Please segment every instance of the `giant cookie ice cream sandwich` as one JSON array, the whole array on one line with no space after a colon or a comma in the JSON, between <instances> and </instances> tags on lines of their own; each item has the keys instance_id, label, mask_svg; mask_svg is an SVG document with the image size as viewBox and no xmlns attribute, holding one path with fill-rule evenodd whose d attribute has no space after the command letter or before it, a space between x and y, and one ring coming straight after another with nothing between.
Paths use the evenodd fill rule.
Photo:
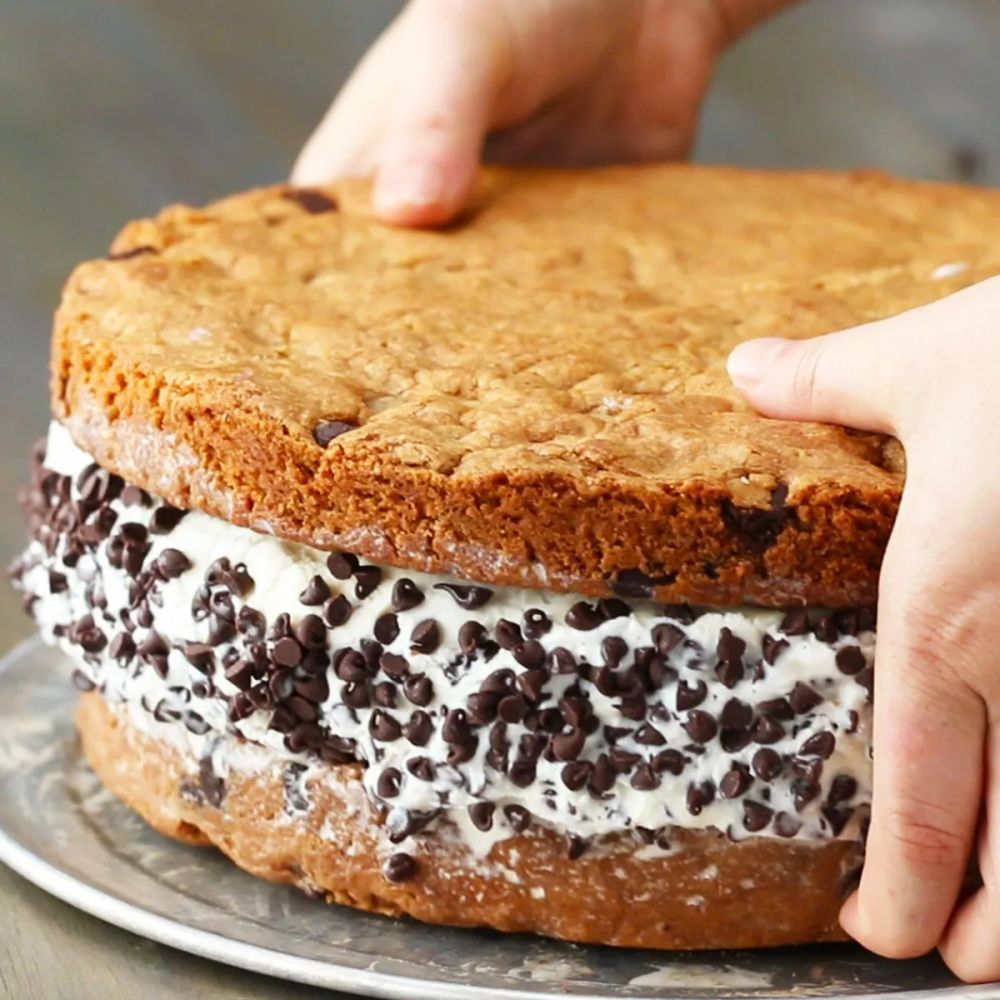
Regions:
<instances>
[{"instance_id":1,"label":"giant cookie ice cream sandwich","mask_svg":"<svg viewBox=\"0 0 1000 1000\"><path fill-rule=\"evenodd\" d=\"M609 944L666 948L743 947L840 938L836 913L860 866L871 784L871 704L877 574L903 482L897 442L837 428L766 420L750 412L730 387L723 363L736 342L759 335L809 336L893 314L999 271L1000 195L865 175L784 175L674 166L593 172L488 172L466 220L443 232L396 231L372 220L363 185L250 191L199 210L180 206L125 227L107 259L85 263L71 277L54 324L51 425L25 498L31 539L13 574L43 634L73 660L83 752L109 788L166 835L218 847L249 872L371 911Z\"/></svg>"}]
</instances>

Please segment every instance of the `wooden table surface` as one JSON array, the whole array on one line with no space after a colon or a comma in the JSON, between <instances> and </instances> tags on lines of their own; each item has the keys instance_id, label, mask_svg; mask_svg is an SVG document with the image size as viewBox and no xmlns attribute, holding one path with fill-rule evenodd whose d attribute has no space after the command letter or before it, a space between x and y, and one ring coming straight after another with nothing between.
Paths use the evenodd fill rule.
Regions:
<instances>
[{"instance_id":1,"label":"wooden table surface","mask_svg":"<svg viewBox=\"0 0 1000 1000\"><path fill-rule=\"evenodd\" d=\"M121 222L173 200L199 201L284 176L299 144L362 49L399 6L391 0L89 0L4 0L0 13L0 560L15 554L22 532L12 496L23 474L30 442L43 433L46 421L45 363L48 320L64 276L77 259L100 254ZM814 0L759 31L726 57L707 108L698 158L767 166L877 166L907 174L1000 183L1000 133L994 101L1000 93L1000 0ZM0 867L0 998L7 1000L117 998L302 998L331 995L228 969L151 944L75 912ZM31 630L12 591L0 585L0 649L7 648Z\"/></svg>"}]
</instances>

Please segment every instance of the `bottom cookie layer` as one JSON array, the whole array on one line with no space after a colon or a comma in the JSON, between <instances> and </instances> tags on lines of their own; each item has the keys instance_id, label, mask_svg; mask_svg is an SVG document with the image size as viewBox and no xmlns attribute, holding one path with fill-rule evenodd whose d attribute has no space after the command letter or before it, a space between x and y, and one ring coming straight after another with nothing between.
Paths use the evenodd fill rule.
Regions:
<instances>
[{"instance_id":1,"label":"bottom cookie layer","mask_svg":"<svg viewBox=\"0 0 1000 1000\"><path fill-rule=\"evenodd\" d=\"M675 830L669 846L644 845L618 834L592 846L584 856L568 861L565 838L537 823L521 834L497 843L486 858L477 858L460 839L438 828L432 838L411 837L402 845L393 845L362 789L360 765L315 765L296 783L287 761L265 748L243 743L225 778L211 773L183 748L133 726L124 708L110 707L98 693L83 695L77 716L84 754L104 784L159 832L189 843L215 846L246 871L271 881L294 884L329 901L387 915L406 915L431 923L536 933L577 942L664 949L746 948L845 939L837 920L844 885L860 864L860 847L843 839L812 844L758 837L735 843L712 830Z\"/></svg>"}]
</instances>

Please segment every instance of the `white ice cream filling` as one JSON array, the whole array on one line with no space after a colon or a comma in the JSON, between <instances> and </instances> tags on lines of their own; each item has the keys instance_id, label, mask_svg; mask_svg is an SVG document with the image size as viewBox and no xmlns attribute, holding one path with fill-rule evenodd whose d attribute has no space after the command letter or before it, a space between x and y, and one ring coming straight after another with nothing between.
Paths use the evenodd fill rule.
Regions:
<instances>
[{"instance_id":1,"label":"white ice cream filling","mask_svg":"<svg viewBox=\"0 0 1000 1000\"><path fill-rule=\"evenodd\" d=\"M856 837L871 795L870 692L837 664L837 652L856 646L871 666L875 641L874 631L819 638L813 633L790 635L780 632L783 611L739 607L698 612L691 622L650 601L627 601L630 614L607 619L588 631L569 626L567 612L584 598L539 590L488 586L492 597L481 608L462 608L449 592L434 587L449 579L382 565L381 582L359 599L355 579L338 579L326 568L329 553L271 536L193 510L166 534L150 534L146 568L168 548L183 552L191 567L160 583L150 629L133 625L133 643L141 646L152 630L169 646L165 677L136 654L125 663L111 656L111 639L124 630L121 613L134 604L130 575L110 562L107 540L88 548L73 566L64 565L65 538L46 545L36 536L25 550L20 585L35 598L31 609L46 640L58 644L109 702L130 706L130 720L158 737L188 749L195 759L232 744L234 734L271 749L290 763L315 764L316 756L291 750L284 734L272 728L272 709L260 709L232 722L228 704L241 690L226 678L222 660L244 654L243 637L216 646L208 674L184 655L184 643L208 643L210 620L195 621L192 604L208 570L220 557L245 566L254 586L232 606L259 610L271 625L280 613L289 613L292 626L322 609L300 603L299 596L317 575L354 607L347 621L326 631L326 651L336 661L336 651L373 640L376 619L391 612L396 615L398 635L382 649L406 658L410 675L423 674L434 692L426 705L413 705L401 686L379 670L367 683L398 687L395 707L348 707L334 665L326 669L329 695L318 705L316 723L335 736L355 741L357 757L366 765L364 784L370 799L387 810L387 828L405 826L405 816L432 813L452 821L477 853L514 832L504 807L519 806L536 819L582 841L628 831L720 829L735 839L750 836L794 836L798 841ZM494 723L469 727L477 742L470 759L448 764L445 715L468 707L470 697L498 670L528 671L511 648L464 656L459 645L459 628L473 620L494 638L499 622L523 625L528 610L542 610L552 626L537 638L548 656L558 647L580 664L594 665L579 673L546 672L538 711L559 708L567 691L588 701L594 720L568 758L550 760L555 736L572 736L574 726L533 734L524 721L505 724L510 763L524 740L545 745L529 781L487 761ZM622 640L626 651L614 671L627 671L637 649L651 647L656 626L669 624L684 634L664 656L666 680L644 695L646 706L641 719L623 713L621 695L603 695L592 678L607 663L608 640ZM754 759L765 743L751 740L737 749L724 750L717 721L733 700L752 709L756 723L769 703L766 747L780 758L780 771L766 781ZM73 479L71 498L80 496L78 477L93 461L59 424L52 424L44 468ZM382 712L404 727L415 711L426 711L434 725L425 745L416 745L404 736L381 741L371 732L374 712ZM724 628L745 645L739 678L721 680L716 650ZM583 761L583 773L592 774L601 757L615 751L615 772L609 788L595 791L591 782L567 781L567 764ZM120 494L109 506L118 516L112 534L128 523L147 526L162 501L128 505ZM70 624L90 614L109 641L95 653L71 641L65 632ZM819 702L791 718L775 706L799 685L809 685ZM414 582L424 599L414 608L392 612L393 586L404 577ZM419 622L436 621L440 642L432 652L414 652L411 636ZM155 721L156 706L174 705L205 723L189 728L183 721ZM705 713L718 732L701 743L692 738L692 711ZM684 762L679 775L653 763L664 750L674 750ZM706 692L694 709L677 707L678 689ZM771 664L764 660L764 647L771 639L786 642ZM433 778L415 775L414 760L426 758L433 764ZM99 579L106 607L94 608L92 584ZM215 761L222 775L234 761Z\"/></svg>"}]
</instances>

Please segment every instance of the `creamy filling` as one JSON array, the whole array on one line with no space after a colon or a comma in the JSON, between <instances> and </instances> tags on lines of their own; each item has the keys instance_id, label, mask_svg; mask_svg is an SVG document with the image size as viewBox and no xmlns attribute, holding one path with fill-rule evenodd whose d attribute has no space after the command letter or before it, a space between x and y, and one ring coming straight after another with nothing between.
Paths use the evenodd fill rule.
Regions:
<instances>
[{"instance_id":1,"label":"creamy filling","mask_svg":"<svg viewBox=\"0 0 1000 1000\"><path fill-rule=\"evenodd\" d=\"M597 602L547 591L475 585L386 566L289 542L193 511L181 512L99 468L55 423L28 499L32 538L14 572L42 634L74 659L77 685L129 707L131 721L188 749L218 781L213 798L222 798L229 761L217 759L235 736L270 749L289 761L289 809L306 798L299 779L306 764L363 762L365 788L393 843L433 832L443 818L451 820L476 853L538 821L566 833L571 858L606 834L632 832L642 843L667 845L670 828L716 828L732 837L769 836L815 841L860 835L870 802L873 622L867 613L677 608L642 600Z\"/></svg>"}]
</instances>

